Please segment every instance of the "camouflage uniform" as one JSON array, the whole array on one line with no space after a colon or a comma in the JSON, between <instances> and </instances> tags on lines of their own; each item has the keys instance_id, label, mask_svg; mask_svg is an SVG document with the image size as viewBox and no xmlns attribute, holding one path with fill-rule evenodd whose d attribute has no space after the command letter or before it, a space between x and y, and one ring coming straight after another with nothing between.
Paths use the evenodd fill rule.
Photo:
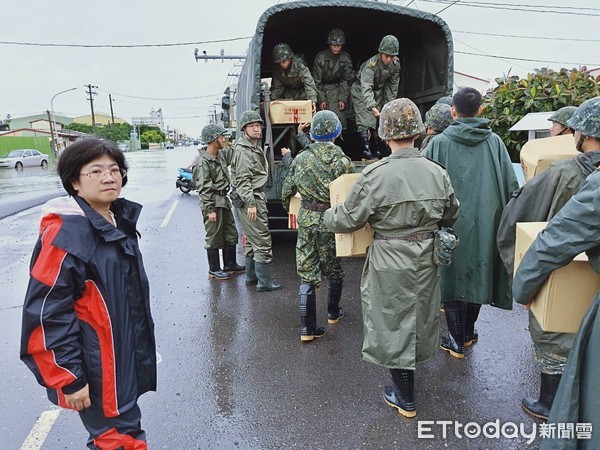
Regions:
<instances>
[{"instance_id":1,"label":"camouflage uniform","mask_svg":"<svg viewBox=\"0 0 600 450\"><path fill-rule=\"evenodd\" d=\"M361 65L357 75L357 81L352 85L351 92L358 130L361 131L376 127L376 119L370 111L374 107L381 111L383 105L396 98L398 93L400 70L400 63L397 57L388 65L384 65L381 61L380 54L376 54Z\"/></svg>"},{"instance_id":2,"label":"camouflage uniform","mask_svg":"<svg viewBox=\"0 0 600 450\"><path fill-rule=\"evenodd\" d=\"M237 192L244 203L244 207L239 208L239 219L246 237L245 250L245 255L250 256L257 262L270 263L272 259L271 237L268 227L268 212L266 202L266 196L262 189L268 178L267 160L258 142L255 146L245 133L235 144L233 157L231 163L231 176ZM248 220L247 215L248 207L255 206L257 210L257 219L253 221Z\"/></svg>"},{"instance_id":3,"label":"camouflage uniform","mask_svg":"<svg viewBox=\"0 0 600 450\"><path fill-rule=\"evenodd\" d=\"M289 209L290 198L298 192L304 201L329 205L329 183L343 174L355 172L353 164L343 152L341 148L330 142L317 142L312 144L295 158L291 166L282 188L282 197L284 208ZM341 260L335 256L335 237L333 233L329 232L323 223L324 211L314 211L301 207L298 217L298 237L296 247L296 257L297 271L303 283L311 284L318 287L321 283L322 274L331 279L342 279L344 275L341 264Z\"/></svg>"},{"instance_id":4,"label":"camouflage uniform","mask_svg":"<svg viewBox=\"0 0 600 450\"><path fill-rule=\"evenodd\" d=\"M441 102L436 104L426 113L425 118L426 121L425 126L432 129L433 133L428 133L426 137L421 144L420 151L423 152L432 138L436 135L443 132L453 121L451 113L451 107L444 103Z\"/></svg>"},{"instance_id":5,"label":"camouflage uniform","mask_svg":"<svg viewBox=\"0 0 600 450\"><path fill-rule=\"evenodd\" d=\"M205 249L220 249L227 245L236 245L239 238L231 208L230 202L227 196L230 185L228 167L231 162L233 152L231 148L220 149L217 156L210 155L204 147L200 152L199 162L194 166L193 177L194 183L198 188L202 213L206 235L205 244ZM208 215L217 212L217 222L208 221Z\"/></svg>"},{"instance_id":6,"label":"camouflage uniform","mask_svg":"<svg viewBox=\"0 0 600 450\"><path fill-rule=\"evenodd\" d=\"M327 109L333 111L338 117L344 129L346 126L346 120L345 111L339 111L339 102L343 102L348 105L349 95L349 88L348 81L354 80L356 76L352 66L352 60L347 52L341 51L339 55L334 55L328 50L324 50L316 55L313 65L312 73L317 89L317 102L319 105L324 102L328 103Z\"/></svg>"},{"instance_id":7,"label":"camouflage uniform","mask_svg":"<svg viewBox=\"0 0 600 450\"><path fill-rule=\"evenodd\" d=\"M289 68L285 70L278 66L274 70L271 87L271 100L283 99L302 100L310 100L315 103L317 102L317 92L314 80L308 68L302 59L297 56L293 56L291 64Z\"/></svg>"}]
</instances>

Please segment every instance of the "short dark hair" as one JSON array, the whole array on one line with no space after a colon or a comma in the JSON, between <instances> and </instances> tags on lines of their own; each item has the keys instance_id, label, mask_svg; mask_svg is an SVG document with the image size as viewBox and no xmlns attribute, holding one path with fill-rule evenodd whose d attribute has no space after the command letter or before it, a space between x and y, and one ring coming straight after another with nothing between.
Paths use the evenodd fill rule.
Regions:
<instances>
[{"instance_id":1,"label":"short dark hair","mask_svg":"<svg viewBox=\"0 0 600 450\"><path fill-rule=\"evenodd\" d=\"M66 191L72 196L78 195L76 191L71 184L79 179L82 167L91 162L106 155L114 159L120 169L128 169L124 154L122 152L114 142L95 138L86 138L70 145L64 150L58 160L57 167L57 172ZM127 176L122 181L122 186L127 185Z\"/></svg>"},{"instance_id":2,"label":"short dark hair","mask_svg":"<svg viewBox=\"0 0 600 450\"><path fill-rule=\"evenodd\" d=\"M466 117L473 117L477 114L482 103L482 97L479 91L470 87L465 87L458 90L452 97L452 105L455 109L458 115Z\"/></svg>"}]
</instances>

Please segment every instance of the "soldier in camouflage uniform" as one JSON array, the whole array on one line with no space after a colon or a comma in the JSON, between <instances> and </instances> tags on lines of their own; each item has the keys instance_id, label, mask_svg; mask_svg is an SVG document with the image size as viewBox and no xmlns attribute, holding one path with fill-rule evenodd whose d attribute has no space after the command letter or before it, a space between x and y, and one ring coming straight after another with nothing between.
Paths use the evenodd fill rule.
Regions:
<instances>
[{"instance_id":1,"label":"soldier in camouflage uniform","mask_svg":"<svg viewBox=\"0 0 600 450\"><path fill-rule=\"evenodd\" d=\"M349 86L356 80L356 75L352 65L352 61L348 53L342 50L345 41L345 37L342 30L337 28L330 31L328 36L327 43L330 49L322 51L316 55L313 65L312 73L317 89L317 102L320 110L332 110L339 118L343 128L347 126L345 111L349 98Z\"/></svg>"},{"instance_id":2,"label":"soldier in camouflage uniform","mask_svg":"<svg viewBox=\"0 0 600 450\"><path fill-rule=\"evenodd\" d=\"M344 274L340 258L336 258L335 235L327 230L323 222L324 211L330 207L329 184L343 174L355 172L353 164L340 148L332 142L341 132L342 126L337 115L326 110L317 112L312 121L311 128L311 137L315 142L296 157L291 166L282 189L282 200L285 208L289 209L290 198L298 192L302 197L300 210L298 216L298 235L296 249L297 272L301 279L299 290L300 301L301 341L310 341L323 335L325 330L316 326L316 288L320 287L322 274L328 278L328 323L335 324L343 317L343 311L339 306L342 290Z\"/></svg>"},{"instance_id":3,"label":"soldier in camouflage uniform","mask_svg":"<svg viewBox=\"0 0 600 450\"><path fill-rule=\"evenodd\" d=\"M244 272L244 267L237 264L236 259L236 248L238 241L238 235L229 200L227 196L230 185L228 170L232 155L232 149L227 147L223 136L227 131L217 124L209 124L203 128L201 135L202 144L206 146L199 150L199 159L193 170L193 181L198 188L205 231L205 247L207 251L209 266L209 279L225 280L230 278L232 272ZM223 259L224 267L222 272L220 266L219 249L223 249Z\"/></svg>"},{"instance_id":4,"label":"soldier in camouflage uniform","mask_svg":"<svg viewBox=\"0 0 600 450\"><path fill-rule=\"evenodd\" d=\"M420 150L423 152L427 145L434 136L443 132L453 121L451 113L451 106L444 103L437 103L425 114L426 124L425 122L427 136L426 137L421 144Z\"/></svg>"},{"instance_id":5,"label":"soldier in camouflage uniform","mask_svg":"<svg viewBox=\"0 0 600 450\"><path fill-rule=\"evenodd\" d=\"M414 146L415 139L424 129L419 110L410 99L400 98L386 104L381 113L379 133L393 151L390 156L365 168L343 204L334 206L325 213L324 223L332 232L349 232L359 229L368 223L375 232L373 243L369 248L361 280L364 328L363 359L389 369L395 386L385 386L384 397L387 404L395 408L405 417L413 417L417 414L414 400L414 375L416 363L426 360L435 354L439 341L439 325L438 312L441 299L438 270L433 260L434 244L434 233L439 227L452 225L458 215L458 204L448 174L443 167L423 157Z\"/></svg>"},{"instance_id":6,"label":"soldier in camouflage uniform","mask_svg":"<svg viewBox=\"0 0 600 450\"><path fill-rule=\"evenodd\" d=\"M440 97L436 102L436 104L440 104L440 103L448 105L448 106L452 106L452 97L450 96L442 96L444 97Z\"/></svg>"},{"instance_id":7,"label":"soldier in camouflage uniform","mask_svg":"<svg viewBox=\"0 0 600 450\"><path fill-rule=\"evenodd\" d=\"M361 135L365 149L363 153L363 159L373 160L373 153L377 156L381 156L379 150L371 153L369 132L376 134L377 119L384 104L396 98L398 93L400 73L399 48L399 41L395 36L387 35L382 40L379 46L378 53L363 63L358 71L357 80L351 87L351 92L358 130Z\"/></svg>"},{"instance_id":8,"label":"soldier in camouflage uniform","mask_svg":"<svg viewBox=\"0 0 600 450\"><path fill-rule=\"evenodd\" d=\"M273 282L271 269L272 253L271 235L268 226L268 213L265 194L263 188L268 178L268 164L260 143L263 121L258 112L250 110L243 113L239 120L239 125L244 135L235 142L233 157L231 163L231 174L235 192L231 194L235 200L233 205L239 208L239 219L246 238L245 248L246 276L246 285L257 285L257 292L270 291L280 289L281 285Z\"/></svg>"},{"instance_id":9,"label":"soldier in camouflage uniform","mask_svg":"<svg viewBox=\"0 0 600 450\"><path fill-rule=\"evenodd\" d=\"M273 72L271 88L271 100L285 99L294 100L311 100L314 112L316 110L317 92L314 79L304 61L299 56L295 55L289 45L284 43L280 43L275 46L273 50L273 62L278 65Z\"/></svg>"},{"instance_id":10,"label":"soldier in camouflage uniform","mask_svg":"<svg viewBox=\"0 0 600 450\"><path fill-rule=\"evenodd\" d=\"M567 121L571 118L576 111L577 107L573 106L567 106L561 108L552 114L548 119L552 124L550 130L550 136L556 136L568 134L573 134L574 130L567 125Z\"/></svg>"}]
</instances>

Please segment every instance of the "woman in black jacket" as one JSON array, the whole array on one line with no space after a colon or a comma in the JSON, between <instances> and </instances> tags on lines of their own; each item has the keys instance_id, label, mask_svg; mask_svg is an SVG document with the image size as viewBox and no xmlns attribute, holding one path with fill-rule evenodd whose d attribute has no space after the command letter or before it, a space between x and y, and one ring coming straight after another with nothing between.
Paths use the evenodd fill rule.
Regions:
<instances>
[{"instance_id":1,"label":"woman in black jacket","mask_svg":"<svg viewBox=\"0 0 600 450\"><path fill-rule=\"evenodd\" d=\"M142 206L119 197L122 188L127 182L127 166L124 156L114 143L95 139L85 139L69 146L60 157L57 169L62 182L70 197L52 200L44 205L39 237L32 255L30 279L23 309L21 358L33 372L40 384L47 388L49 399L57 405L78 411L89 434L88 447L102 449L146 449L146 440L140 422L141 414L137 401L141 393L156 390L156 359L154 325L150 312L149 287L138 244L136 225Z\"/></svg>"}]
</instances>

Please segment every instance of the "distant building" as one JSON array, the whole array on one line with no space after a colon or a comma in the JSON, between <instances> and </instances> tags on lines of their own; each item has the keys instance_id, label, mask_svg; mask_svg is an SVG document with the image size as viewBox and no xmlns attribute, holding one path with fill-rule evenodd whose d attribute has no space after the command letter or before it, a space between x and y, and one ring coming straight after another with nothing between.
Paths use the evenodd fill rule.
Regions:
<instances>
[{"instance_id":1,"label":"distant building","mask_svg":"<svg viewBox=\"0 0 600 450\"><path fill-rule=\"evenodd\" d=\"M157 110L151 109L150 116L144 117L132 117L132 124L137 126L138 125L145 125L159 127L160 131L165 131L165 129L163 117L162 108L160 108Z\"/></svg>"},{"instance_id":2,"label":"distant building","mask_svg":"<svg viewBox=\"0 0 600 450\"><path fill-rule=\"evenodd\" d=\"M95 123L97 127L105 126L106 125L112 124L112 116L99 112L94 114ZM72 119L73 122L80 123L92 126L92 118L91 114L76 117ZM115 116L114 121L115 124L127 123L127 121L123 119L119 118Z\"/></svg>"},{"instance_id":3,"label":"distant building","mask_svg":"<svg viewBox=\"0 0 600 450\"><path fill-rule=\"evenodd\" d=\"M10 130L15 130L27 128L34 129L38 127L42 127L42 129L48 129L48 113L41 113L32 115L20 117L11 117L9 125ZM54 119L57 123L57 128L61 128L73 122L73 119L56 113ZM46 121L42 122L39 121Z\"/></svg>"}]
</instances>

